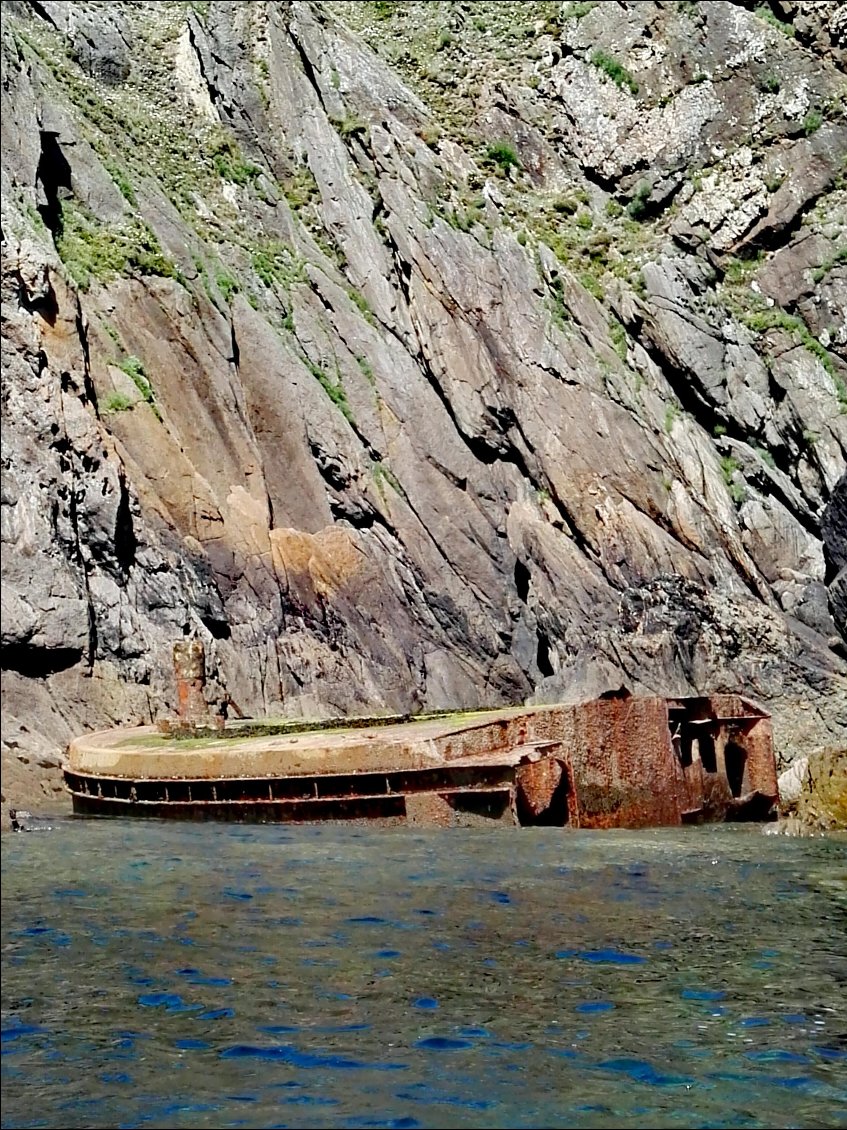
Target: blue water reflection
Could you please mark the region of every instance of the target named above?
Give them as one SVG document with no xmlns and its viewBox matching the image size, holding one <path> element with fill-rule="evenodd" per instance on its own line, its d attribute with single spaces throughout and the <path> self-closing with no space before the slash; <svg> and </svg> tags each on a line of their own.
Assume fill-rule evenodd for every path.
<svg viewBox="0 0 847 1130">
<path fill-rule="evenodd" d="M 2 1127 L 696 1127 L 847 1126 L 847 965 L 844 928 L 847 899 L 846 842 L 773 839 L 748 826 L 637 833 L 572 833 L 551 829 L 449 831 L 201 826 L 71 821 L 48 834 L 7 838 L 3 851 Z"/>
</svg>

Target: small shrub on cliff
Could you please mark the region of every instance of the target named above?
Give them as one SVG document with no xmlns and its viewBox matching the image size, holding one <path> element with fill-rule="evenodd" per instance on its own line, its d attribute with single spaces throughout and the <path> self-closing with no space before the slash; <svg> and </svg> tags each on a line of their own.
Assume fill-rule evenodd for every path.
<svg viewBox="0 0 847 1130">
<path fill-rule="evenodd" d="M 773 456 L 769 450 L 760 446 L 754 446 L 753 449 L 760 459 L 771 469 L 776 469 L 776 463 Z"/>
<path fill-rule="evenodd" d="M 612 318 L 610 322 L 610 337 L 615 351 L 622 361 L 626 362 L 628 353 L 628 342 L 626 330 L 620 321 L 616 318 Z"/>
<path fill-rule="evenodd" d="M 578 20 L 581 19 L 597 6 L 596 2 L 577 2 L 567 4 L 563 9 L 560 16 L 561 20 L 574 19 Z"/>
<path fill-rule="evenodd" d="M 132 399 L 125 394 L 118 391 L 113 391 L 104 400 L 102 404 L 102 412 L 105 414 L 112 414 L 122 412 L 131 409 L 133 405 Z"/>
<path fill-rule="evenodd" d="M 622 64 L 607 53 L 599 49 L 593 52 L 590 58 L 591 63 L 606 74 L 617 86 L 628 88 L 633 95 L 637 95 L 639 88 L 637 83 L 629 71 Z"/>
<path fill-rule="evenodd" d="M 118 367 L 133 381 L 142 397 L 145 401 L 152 404 L 155 398 L 152 387 L 146 374 L 142 361 L 136 355 L 130 355 L 121 362 Z"/>
<path fill-rule="evenodd" d="M 771 71 L 759 78 L 758 85 L 760 90 L 764 93 L 778 93 L 780 89 L 781 85 L 779 77 Z"/>
<path fill-rule="evenodd" d="M 485 153 L 486 161 L 498 167 L 502 174 L 507 175 L 511 167 L 520 168 L 522 163 L 516 151 L 508 142 L 500 141 L 488 146 Z"/>
<path fill-rule="evenodd" d="M 790 38 L 794 38 L 796 33 L 794 27 L 789 23 L 780 20 L 765 3 L 756 8 L 754 14 Z"/>
<path fill-rule="evenodd" d="M 279 186 L 290 208 L 295 212 L 306 207 L 321 195 L 316 180 L 309 166 L 301 166 L 292 176 L 288 178 Z"/>
<path fill-rule="evenodd" d="M 93 279 L 103 282 L 119 276 L 136 274 L 169 277 L 182 281 L 182 276 L 175 264 L 164 254 L 156 236 L 143 222 L 135 219 L 117 224 L 102 224 L 72 201 L 63 204 L 60 229 L 56 237 L 57 251 L 69 274 L 78 287 L 85 292 Z"/>
<path fill-rule="evenodd" d="M 385 499 L 385 493 L 383 488 L 383 484 L 387 484 L 398 494 L 405 499 L 405 493 L 401 485 L 391 469 L 381 459 L 372 463 L 372 472 L 375 484 L 381 496 Z"/>
<path fill-rule="evenodd" d="M 237 142 L 227 134 L 221 131 L 213 136 L 209 146 L 209 150 L 215 170 L 223 178 L 239 185 L 244 186 L 257 178 L 262 172 L 260 167 L 245 159 Z"/>
<path fill-rule="evenodd" d="M 743 502 L 746 497 L 746 490 L 743 484 L 735 481 L 735 475 L 742 468 L 740 463 L 733 455 L 726 455 L 721 457 L 720 462 L 721 472 L 731 497 L 736 504 Z"/>
<path fill-rule="evenodd" d="M 744 319 L 745 324 L 755 332 L 762 333 L 772 329 L 779 329 L 791 335 L 816 357 L 830 377 L 834 377 L 834 364 L 826 348 L 811 333 L 805 323 L 801 318 L 788 314 L 779 307 L 748 313 Z"/>
<path fill-rule="evenodd" d="M 222 154 L 214 156 L 213 162 L 216 170 L 221 177 L 241 186 L 246 185 L 261 174 L 261 169 L 256 165 L 244 160 L 234 161 Z"/>
<path fill-rule="evenodd" d="M 586 244 L 584 249 L 593 263 L 599 265 L 608 265 L 610 249 L 614 246 L 614 238 L 608 231 L 600 231 L 595 233 Z"/>
<path fill-rule="evenodd" d="M 477 224 L 485 224 L 485 214 L 484 209 L 474 202 L 470 202 L 467 207 L 454 207 L 438 204 L 433 207 L 433 216 L 438 216 L 456 230 L 466 233 L 471 232 Z"/>
<path fill-rule="evenodd" d="M 376 318 L 365 296 L 355 288 L 350 287 L 347 292 L 349 297 L 353 303 L 371 325 L 376 325 Z"/>
<path fill-rule="evenodd" d="M 144 402 L 149 405 L 155 417 L 161 422 L 162 416 L 157 404 L 154 390 L 144 368 L 142 361 L 136 356 L 130 355 L 120 362 L 118 367 L 132 380 L 139 392 Z"/>
<path fill-rule="evenodd" d="M 363 136 L 367 134 L 367 124 L 361 119 L 353 114 L 335 121 L 336 128 L 342 139 L 354 138 L 358 136 Z"/>
<path fill-rule="evenodd" d="M 276 282 L 288 290 L 296 282 L 305 281 L 305 264 L 301 257 L 292 249 L 286 245 L 277 241 L 267 241 L 251 255 L 251 262 L 254 270 L 261 281 L 271 290 Z"/>
<path fill-rule="evenodd" d="M 586 270 L 579 274 L 579 280 L 583 287 L 599 301 L 601 302 L 605 301 L 605 292 L 599 279 L 590 271 Z"/>
<path fill-rule="evenodd" d="M 571 215 L 578 211 L 579 203 L 575 198 L 568 196 L 554 198 L 551 205 L 554 212 L 564 215 Z"/>
<path fill-rule="evenodd" d="M 816 109 L 812 109 L 806 114 L 801 127 L 804 136 L 809 136 L 816 132 L 821 126 L 824 120 L 822 113 Z"/>
<path fill-rule="evenodd" d="M 48 230 L 43 218 L 37 209 L 27 202 L 25 202 L 24 207 L 28 218 L 34 229 L 41 235 L 47 234 Z"/>
<path fill-rule="evenodd" d="M 554 322 L 561 331 L 567 332 L 569 323 L 571 319 L 569 308 L 566 301 L 563 282 L 558 274 L 549 280 L 550 293 L 549 300 L 549 308 Z"/>
<path fill-rule="evenodd" d="M 368 382 L 372 387 L 376 387 L 376 378 L 368 358 L 363 355 L 357 355 L 356 360 L 363 375 Z"/>
<path fill-rule="evenodd" d="M 648 202 L 652 191 L 652 187 L 648 181 L 641 181 L 638 185 L 631 201 L 627 209 L 629 216 L 633 219 L 640 220 L 646 217 L 649 209 Z"/>
<path fill-rule="evenodd" d="M 333 404 L 337 406 L 350 425 L 355 423 L 339 373 L 337 381 L 333 381 L 320 365 L 314 362 L 309 357 L 303 357 L 304 363 L 312 375 L 322 387 Z"/>
<path fill-rule="evenodd" d="M 765 187 L 769 193 L 775 193 L 785 181 L 785 174 L 781 172 L 777 171 L 765 178 Z"/>
<path fill-rule="evenodd" d="M 226 304 L 229 305 L 233 297 L 239 292 L 240 288 L 238 281 L 231 275 L 225 272 L 217 273 L 216 282 L 219 290 Z"/>
<path fill-rule="evenodd" d="M 829 257 L 817 268 L 813 271 L 813 280 L 817 283 L 821 282 L 832 269 L 833 267 L 843 264 L 847 264 L 847 245 L 839 248 L 833 255 Z"/>
<path fill-rule="evenodd" d="M 734 256 L 726 261 L 724 275 L 724 282 L 730 285 L 748 286 L 751 279 L 755 274 L 762 262 L 763 253 L 759 252 L 753 259 L 741 259 Z"/>
<path fill-rule="evenodd" d="M 125 171 L 113 160 L 107 157 L 103 159 L 103 165 L 123 196 L 131 206 L 136 207 L 137 201 L 133 187 Z"/>
</svg>

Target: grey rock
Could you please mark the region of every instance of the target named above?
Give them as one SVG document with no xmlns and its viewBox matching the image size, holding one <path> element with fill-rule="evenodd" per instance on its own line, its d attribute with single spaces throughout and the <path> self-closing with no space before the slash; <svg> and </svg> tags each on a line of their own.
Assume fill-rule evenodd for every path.
<svg viewBox="0 0 847 1130">
<path fill-rule="evenodd" d="M 118 6 L 104 7 L 92 4 L 72 2 L 68 0 L 45 0 L 33 7 L 35 11 L 46 16 L 54 26 L 66 34 L 69 39 L 73 56 L 83 69 L 95 79 L 109 85 L 118 85 L 130 77 L 132 38 L 129 24 Z"/>
<path fill-rule="evenodd" d="M 781 807 L 787 809 L 794 805 L 800 797 L 808 773 L 809 763 L 808 757 L 803 757 L 798 759 L 786 770 L 779 775 L 778 782 L 779 798 Z"/>
<path fill-rule="evenodd" d="M 822 517 L 823 550 L 826 564 L 826 578 L 830 608 L 835 624 L 847 643 L 847 475 L 843 475 L 837 484 Z"/>
<path fill-rule="evenodd" d="M 815 292 L 813 271 L 826 261 L 832 250 L 831 241 L 818 232 L 801 231 L 798 236 L 785 246 L 779 249 L 759 274 L 758 281 L 763 292 L 772 298 L 782 307 L 790 307 L 802 298 Z"/>
</svg>

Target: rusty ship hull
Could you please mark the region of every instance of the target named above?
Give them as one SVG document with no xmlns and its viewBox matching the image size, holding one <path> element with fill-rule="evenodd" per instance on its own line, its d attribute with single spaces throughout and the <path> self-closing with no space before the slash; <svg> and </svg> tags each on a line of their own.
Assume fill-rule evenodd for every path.
<svg viewBox="0 0 847 1130">
<path fill-rule="evenodd" d="M 193 732 L 191 737 L 163 734 L 152 727 L 116 730 L 77 739 L 70 746 L 64 776 L 77 813 L 91 815 L 276 822 L 354 821 L 445 826 L 502 822 L 591 828 L 673 826 L 691 822 L 767 818 L 776 803 L 777 787 L 770 718 L 760 707 L 737 694 L 694 698 L 611 696 L 584 703 L 513 708 L 407 720 L 364 719 L 315 724 L 298 731 L 260 723 L 238 724 L 216 733 Z"/>
</svg>

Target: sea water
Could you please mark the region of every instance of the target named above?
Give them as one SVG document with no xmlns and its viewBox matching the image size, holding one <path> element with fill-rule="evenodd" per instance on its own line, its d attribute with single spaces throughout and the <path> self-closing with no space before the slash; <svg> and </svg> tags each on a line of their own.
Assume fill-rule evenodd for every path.
<svg viewBox="0 0 847 1130">
<path fill-rule="evenodd" d="M 69 820 L 48 832 L 5 837 L 3 846 L 2 1127 L 847 1127 L 847 846 L 846 841 L 768 837 L 749 825 L 636 832 L 576 832 L 553 829 L 415 830 L 341 827 L 264 827 Z"/>
</svg>

